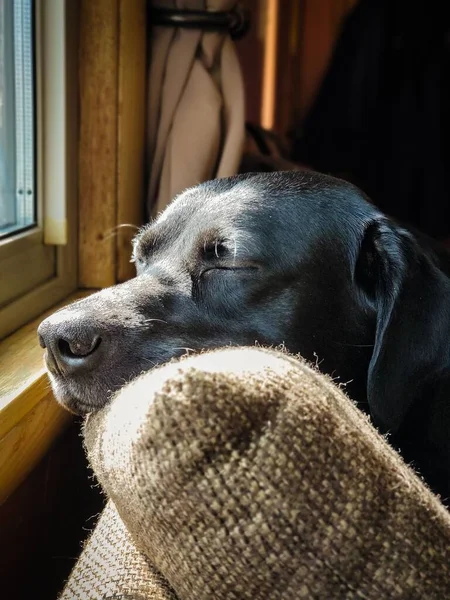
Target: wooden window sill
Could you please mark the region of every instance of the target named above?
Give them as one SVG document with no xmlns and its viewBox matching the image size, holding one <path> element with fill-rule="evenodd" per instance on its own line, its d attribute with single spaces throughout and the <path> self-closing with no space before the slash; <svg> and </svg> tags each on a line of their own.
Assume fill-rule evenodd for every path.
<svg viewBox="0 0 450 600">
<path fill-rule="evenodd" d="M 55 439 L 64 429 L 71 419 L 70 414 L 59 406 L 53 396 L 43 361 L 43 351 L 38 342 L 36 331 L 41 320 L 62 306 L 91 293 L 90 291 L 77 291 L 62 302 L 0 342 L 0 506 L 43 457 Z"/>
</svg>

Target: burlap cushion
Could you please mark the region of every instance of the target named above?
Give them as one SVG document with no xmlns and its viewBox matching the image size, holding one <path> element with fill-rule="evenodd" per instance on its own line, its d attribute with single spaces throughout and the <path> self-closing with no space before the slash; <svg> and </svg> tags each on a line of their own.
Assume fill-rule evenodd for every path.
<svg viewBox="0 0 450 600">
<path fill-rule="evenodd" d="M 242 348 L 221 350 L 169 364 L 147 374 L 122 390 L 109 407 L 87 419 L 84 440 L 96 475 L 119 512 L 138 549 L 170 585 L 180 600 L 227 599 L 371 598 L 438 599 L 450 598 L 450 518 L 446 510 L 349 400 L 331 381 L 295 359 L 272 351 Z"/>
<path fill-rule="evenodd" d="M 123 522 L 119 516 L 113 503 L 109 501 L 101 516 L 93 533 L 87 543 L 60 597 L 61 600 L 177 600 L 166 581 L 149 562 L 135 547 Z"/>
</svg>

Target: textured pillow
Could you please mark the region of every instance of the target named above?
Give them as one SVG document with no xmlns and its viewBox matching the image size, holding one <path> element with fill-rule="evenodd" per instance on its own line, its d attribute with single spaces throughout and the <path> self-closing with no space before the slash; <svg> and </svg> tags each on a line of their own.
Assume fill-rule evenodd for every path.
<svg viewBox="0 0 450 600">
<path fill-rule="evenodd" d="M 68 581 L 58 600 L 178 600 L 165 580 L 150 563 L 143 554 L 138 551 L 132 541 L 129 533 L 111 501 L 109 501 L 72 572 Z"/>
<path fill-rule="evenodd" d="M 166 579 L 180 600 L 227 599 L 373 598 L 438 599 L 450 598 L 450 520 L 448 512 L 347 398 L 331 381 L 292 357 L 262 349 L 230 348 L 192 357 L 154 370 L 124 388 L 107 408 L 87 418 L 84 438 L 92 466 L 102 486 L 114 503 L 137 547 Z"/>
</svg>

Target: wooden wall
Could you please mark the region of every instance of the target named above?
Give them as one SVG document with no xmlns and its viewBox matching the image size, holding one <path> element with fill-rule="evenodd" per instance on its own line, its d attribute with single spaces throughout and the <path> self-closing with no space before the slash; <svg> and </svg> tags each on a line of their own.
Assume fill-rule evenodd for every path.
<svg viewBox="0 0 450 600">
<path fill-rule="evenodd" d="M 129 262 L 131 251 L 130 241 L 136 231 L 134 227 L 117 227 L 123 224 L 140 225 L 142 221 L 145 189 L 144 182 L 144 162 L 146 107 L 146 33 L 146 0 L 82 0 L 80 10 L 80 65 L 79 69 L 80 103 L 79 176 L 79 286 L 83 288 L 98 288 L 112 285 L 134 275 L 134 268 Z"/>
</svg>

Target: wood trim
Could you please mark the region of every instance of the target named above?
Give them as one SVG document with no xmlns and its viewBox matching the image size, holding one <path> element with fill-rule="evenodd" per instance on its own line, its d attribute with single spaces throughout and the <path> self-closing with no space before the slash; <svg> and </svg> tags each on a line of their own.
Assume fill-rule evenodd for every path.
<svg viewBox="0 0 450 600">
<path fill-rule="evenodd" d="M 62 303 L 48 311 L 4 340 L 0 342 L 0 363 L 2 367 L 0 374 L 0 505 L 25 478 L 44 455 L 72 417 L 58 405 L 52 394 L 43 361 L 43 351 L 38 342 L 36 330 L 41 320 L 62 306 L 87 295 L 87 290 L 72 295 Z"/>
<path fill-rule="evenodd" d="M 265 0 L 265 40 L 263 70 L 262 98 L 261 115 L 261 125 L 267 129 L 272 129 L 274 122 L 276 108 L 275 103 L 276 90 L 275 89 L 277 73 L 277 55 L 278 33 L 278 25 L 280 9 L 280 5 L 279 0 Z"/>
<path fill-rule="evenodd" d="M 0 438 L 0 506 L 34 468 L 47 452 L 56 438 L 70 421 L 71 416 L 58 405 L 47 386 L 47 393 L 35 406 L 31 411 L 26 413 L 20 421 L 4 436 Z"/>
<path fill-rule="evenodd" d="M 43 350 L 39 345 L 36 330 L 41 321 L 56 310 L 78 299 L 87 296 L 90 292 L 83 290 L 69 296 L 63 301 L 45 312 L 11 335 L 0 342 L 0 438 L 3 434 L 2 424 L 5 418 L 5 411 L 14 409 L 9 405 L 13 402 L 18 402 L 19 396 L 46 374 L 43 359 Z"/>
<path fill-rule="evenodd" d="M 146 108 L 146 42 L 147 38 L 146 21 L 146 0 L 120 0 L 120 17 L 119 34 L 120 38 L 119 57 L 118 143 L 118 183 L 117 224 L 141 225 L 143 221 L 144 205 L 144 171 Z M 117 232 L 116 241 L 117 262 L 116 267 L 116 281 L 125 281 L 135 275 L 135 268 L 130 262 L 131 241 L 137 231 L 132 227 L 120 227 Z"/>
<path fill-rule="evenodd" d="M 124 222 L 139 226 L 142 222 L 143 202 L 143 171 L 145 132 L 146 46 L 146 0 L 82 0 L 80 24 L 80 63 L 79 67 L 80 89 L 79 192 L 79 286 L 87 288 L 106 287 L 135 274 L 128 263 L 131 249 L 129 243 L 133 231 L 116 227 Z"/>
<path fill-rule="evenodd" d="M 115 244 L 112 233 L 117 223 L 116 215 L 117 175 L 117 119 L 118 115 L 117 96 L 118 78 L 119 0 L 81 0 L 79 73 L 80 91 L 79 183 L 79 283 L 81 287 L 105 287 L 116 283 L 116 261 Z"/>
<path fill-rule="evenodd" d="M 28 413 L 32 411 L 39 402 L 46 399 L 50 392 L 50 383 L 44 369 L 42 358 L 41 360 L 42 366 L 39 367 L 39 374 L 36 379 L 24 386 L 10 399 L 3 397 L 2 402 L 7 402 L 0 410 L 0 440 L 2 440 Z"/>
</svg>

